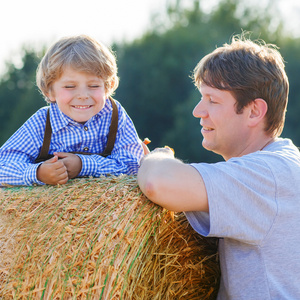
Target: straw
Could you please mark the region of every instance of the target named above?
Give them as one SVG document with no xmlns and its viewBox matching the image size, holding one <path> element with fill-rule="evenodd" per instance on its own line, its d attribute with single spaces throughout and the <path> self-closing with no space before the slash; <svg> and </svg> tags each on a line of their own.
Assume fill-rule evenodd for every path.
<svg viewBox="0 0 300 300">
<path fill-rule="evenodd" d="M 191 228 L 183 214 L 167 211 L 149 201 L 142 193 L 137 185 L 136 176 L 123 176 L 117 177 L 85 178 L 71 180 L 68 184 L 60 186 L 19 187 L 0 189 L 0 299 L 147 299 L 215 299 L 220 275 L 216 240 L 201 237 Z"/>
</svg>

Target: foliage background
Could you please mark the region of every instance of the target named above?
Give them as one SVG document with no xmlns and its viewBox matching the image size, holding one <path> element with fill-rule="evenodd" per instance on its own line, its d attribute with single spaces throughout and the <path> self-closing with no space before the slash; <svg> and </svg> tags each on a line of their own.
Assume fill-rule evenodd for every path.
<svg viewBox="0 0 300 300">
<path fill-rule="evenodd" d="M 229 42 L 233 35 L 246 31 L 251 32 L 251 39 L 261 39 L 278 46 L 286 62 L 286 69 L 290 82 L 290 95 L 285 127 L 282 136 L 292 138 L 296 145 L 300 145 L 300 128 L 299 123 L 300 103 L 298 102 L 300 90 L 297 80 L 300 68 L 300 40 L 286 32 L 283 21 L 277 11 L 275 6 L 270 2 L 268 9 L 262 10 L 257 6 L 252 6 L 245 0 L 220 0 L 215 8 L 209 13 L 204 13 L 200 0 L 193 0 L 189 6 L 183 5 L 178 1 L 169 1 L 167 8 L 167 19 L 161 19 L 159 14 L 153 17 L 152 27 L 140 37 L 130 42 L 113 43 L 112 48 L 116 53 L 119 71 L 120 84 L 114 97 L 121 102 L 134 122 L 141 139 L 148 136 L 152 141 L 150 148 L 168 145 L 175 149 L 176 156 L 187 162 L 199 161 L 214 162 L 223 158 L 203 149 L 201 145 L 201 137 L 199 121 L 192 116 L 192 110 L 200 99 L 200 95 L 193 84 L 191 77 L 194 67 L 203 56 L 212 51 L 217 47 Z M 35 84 L 35 73 L 37 65 L 45 50 L 46 44 L 40 49 L 34 49 L 27 47 L 22 49 L 23 67 L 17 68 L 13 63 L 7 62 L 7 72 L 0 78 L 0 141 L 1 145 L 38 109 L 46 104 L 38 90 Z"/>
</svg>

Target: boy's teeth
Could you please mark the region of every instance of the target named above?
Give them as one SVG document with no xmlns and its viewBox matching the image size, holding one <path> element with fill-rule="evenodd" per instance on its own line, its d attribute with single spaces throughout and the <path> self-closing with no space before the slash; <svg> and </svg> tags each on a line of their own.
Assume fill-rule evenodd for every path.
<svg viewBox="0 0 300 300">
<path fill-rule="evenodd" d="M 77 106 L 79 105 L 73 107 L 78 108 L 84 108 L 91 107 L 89 105 L 85 106 Z"/>
</svg>

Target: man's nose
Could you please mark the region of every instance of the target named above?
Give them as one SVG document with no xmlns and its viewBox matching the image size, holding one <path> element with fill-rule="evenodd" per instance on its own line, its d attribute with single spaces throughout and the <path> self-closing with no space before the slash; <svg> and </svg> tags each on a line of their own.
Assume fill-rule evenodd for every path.
<svg viewBox="0 0 300 300">
<path fill-rule="evenodd" d="M 202 100 L 200 100 L 198 104 L 195 107 L 193 111 L 193 116 L 197 118 L 204 118 L 208 116 L 208 112 L 207 111 L 203 105 Z"/>
</svg>

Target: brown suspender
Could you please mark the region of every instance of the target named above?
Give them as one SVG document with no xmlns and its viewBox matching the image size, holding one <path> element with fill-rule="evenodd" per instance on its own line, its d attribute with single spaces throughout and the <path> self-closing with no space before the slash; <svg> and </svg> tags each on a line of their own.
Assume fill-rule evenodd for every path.
<svg viewBox="0 0 300 300">
<path fill-rule="evenodd" d="M 108 97 L 111 102 L 113 110 L 112 113 L 110 128 L 109 132 L 106 146 L 102 154 L 97 154 L 105 157 L 109 156 L 113 150 L 117 132 L 118 128 L 118 109 L 116 103 L 112 97 Z M 35 161 L 36 163 L 44 161 L 52 157 L 53 157 L 53 155 L 49 155 L 49 148 L 51 140 L 52 130 L 51 124 L 50 121 L 50 109 L 48 109 L 44 136 L 43 144 L 40 152 L 39 155 Z M 88 155 L 94 154 L 96 153 L 78 152 L 72 152 L 70 153 Z"/>
<path fill-rule="evenodd" d="M 43 143 L 40 153 L 35 162 L 37 163 L 43 161 L 47 160 L 48 156 L 48 153 L 51 140 L 52 130 L 50 120 L 50 108 L 48 108 L 47 112 L 47 116 L 45 129 Z"/>
<path fill-rule="evenodd" d="M 109 97 L 110 101 L 111 101 L 113 110 L 112 113 L 110 128 L 107 141 L 106 147 L 105 149 L 101 155 L 102 156 L 106 157 L 110 155 L 114 147 L 116 136 L 118 129 L 118 109 L 116 103 L 112 97 Z"/>
</svg>

